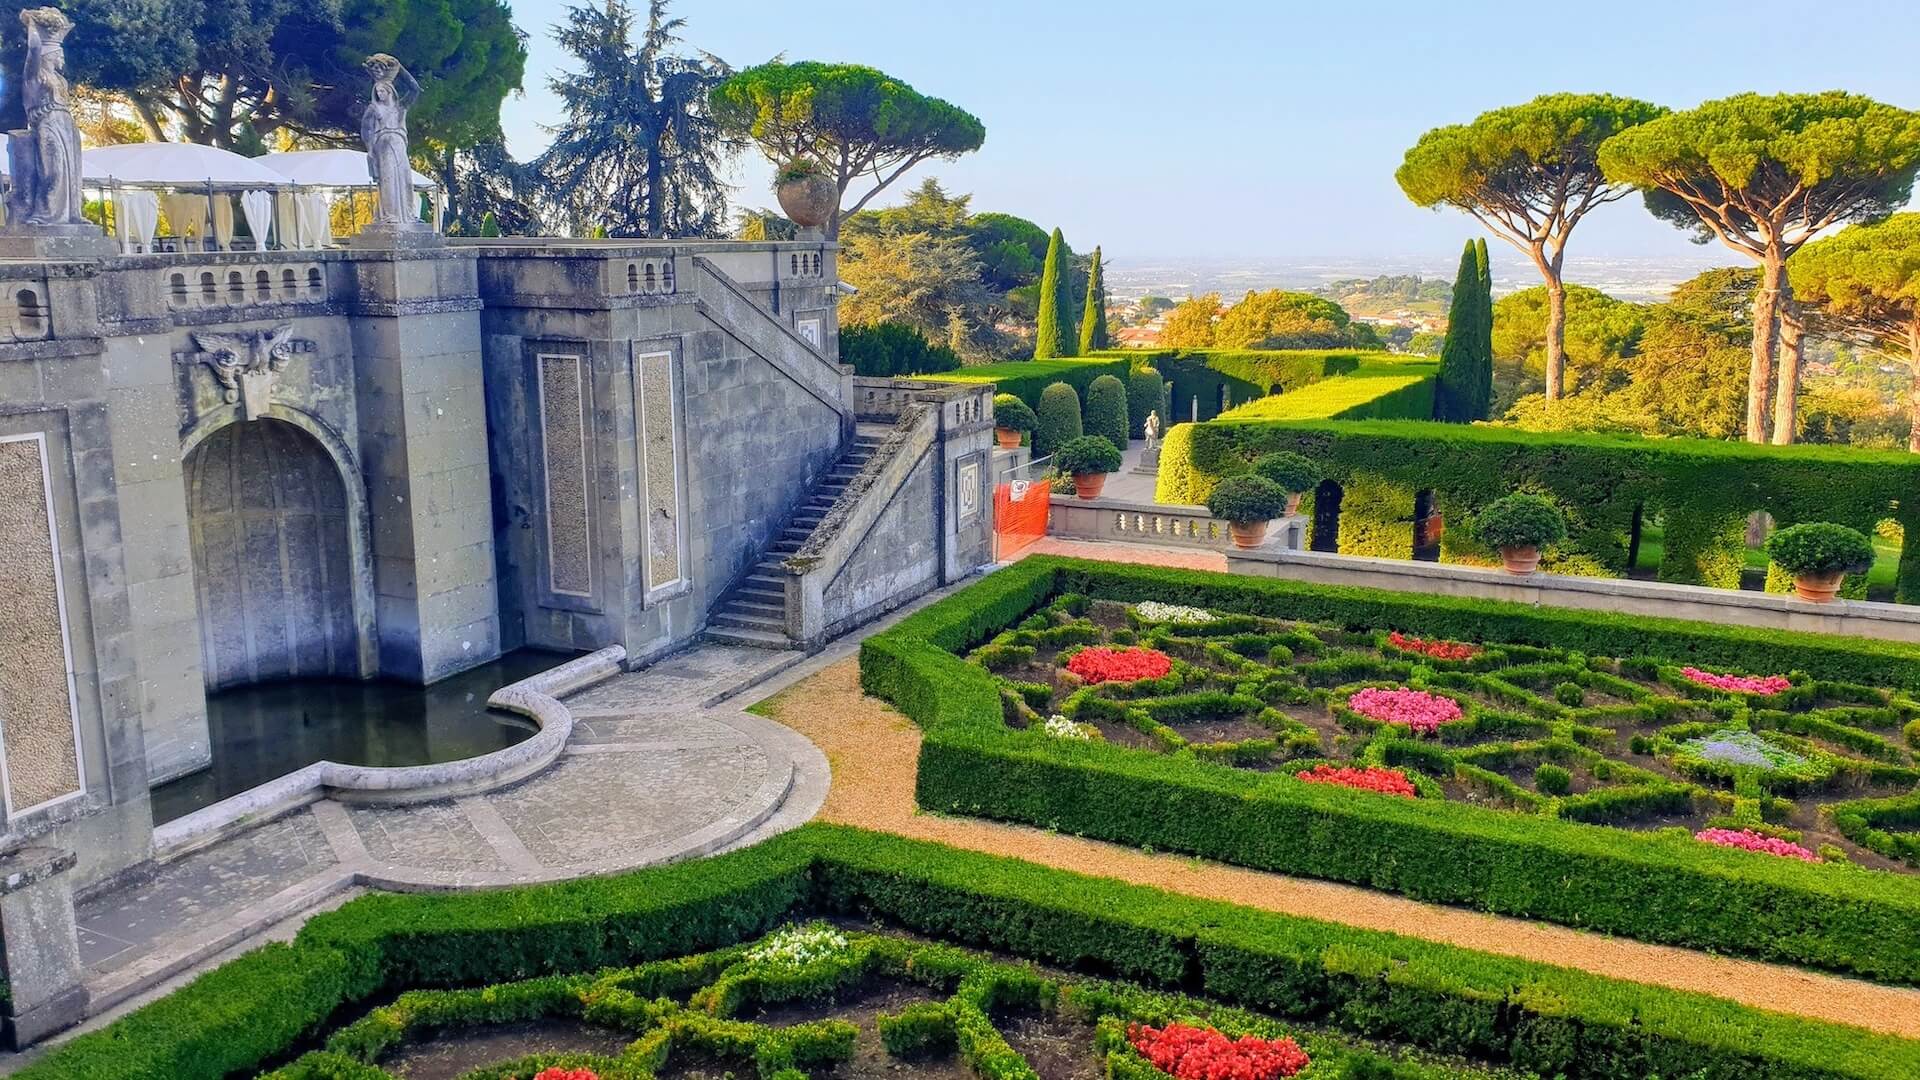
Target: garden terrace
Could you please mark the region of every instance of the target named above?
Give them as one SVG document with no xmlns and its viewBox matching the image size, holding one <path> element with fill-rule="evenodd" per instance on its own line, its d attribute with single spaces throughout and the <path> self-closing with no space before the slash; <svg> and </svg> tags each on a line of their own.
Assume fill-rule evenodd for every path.
<svg viewBox="0 0 1920 1080">
<path fill-rule="evenodd" d="M 1804 963 L 1896 982 L 1920 982 L 1920 880 L 1908 870 L 1920 724 L 1920 650 L 1894 644 L 1069 560 L 1029 559 L 925 610 L 862 645 L 862 682 L 924 727 L 917 795 L 924 808 L 1011 820 L 1264 869 L 1343 881 L 1656 941 Z M 1072 672 L 1082 651 L 1148 647 L 1167 654 L 1171 672 L 1136 682 L 1092 682 Z M 1319 765 L 1394 773 L 1421 795 L 1410 799 L 1295 779 Z M 1710 828 L 1799 843 L 1819 863 L 1728 849 L 1694 838 Z M 1699 680 L 1726 673 L 1788 676 L 1788 685 L 1753 694 L 1715 689 Z M 1356 694 L 1404 690 L 1419 716 L 1410 728 L 1393 708 L 1362 708 Z M 1141 614 L 1141 601 L 1196 606 L 1207 621 L 1185 622 Z"/>
<path fill-rule="evenodd" d="M 972 1074 L 992 1080 L 1053 1080 L 1102 1074 L 1141 1080 L 1164 1076 L 1137 1055 L 1127 1024 L 1181 1022 L 1296 1044 L 1311 1061 L 1298 1075 L 1422 1078 L 1661 1075 L 1894 1078 L 1920 1071 L 1920 1043 L 1666 990 L 1384 934 L 1250 910 L 859 830 L 813 825 L 735 854 L 615 877 L 518 890 L 452 895 L 372 895 L 312 919 L 293 942 L 253 951 L 102 1030 L 80 1036 L 19 1074 L 24 1080 L 176 1077 L 272 1071 L 271 1076 L 378 1078 L 421 1061 L 478 1065 L 467 1077 L 530 1077 L 545 1067 L 588 1068 L 604 1078 L 745 1075 L 792 1080 L 808 1075 L 939 1077 Z M 529 1044 L 563 1048 L 557 1055 L 526 1057 Z"/>
<path fill-rule="evenodd" d="M 1153 367 L 1169 385 L 1167 412 L 1161 419 L 1167 424 L 1195 418 L 1207 420 L 1239 405 L 1290 392 L 1342 375 L 1379 360 L 1389 359 L 1389 354 L 1355 350 L 1267 350 L 1165 349 L 1112 352 L 1100 355 L 1128 357 L 1133 364 Z"/>
<path fill-rule="evenodd" d="M 1662 581 L 1738 588 L 1748 559 L 1746 532 L 1750 515 L 1763 510 L 1780 526 L 1817 521 L 1840 523 L 1871 534 L 1888 520 L 1900 526 L 1901 545 L 1890 591 L 1898 602 L 1920 602 L 1920 549 L 1911 538 L 1920 523 L 1920 460 L 1908 454 L 1822 446 L 1774 447 L 1721 441 L 1529 432 L 1487 426 L 1377 421 L 1330 422 L 1286 419 L 1254 423 L 1218 421 L 1171 434 L 1163 454 L 1157 498 L 1165 502 L 1201 503 L 1220 478 L 1249 470 L 1255 457 L 1280 450 L 1299 452 L 1322 464 L 1330 478 L 1311 498 L 1302 513 L 1316 510 L 1310 544 L 1317 550 L 1385 557 L 1414 558 L 1418 523 L 1435 517 L 1458 525 L 1486 504 L 1514 490 L 1536 491 L 1552 498 L 1567 515 L 1570 537 L 1547 555 L 1546 567 L 1568 573 L 1618 577 L 1652 560 L 1652 534 L 1659 533 L 1657 576 Z M 1490 563 L 1496 558 L 1457 527 L 1442 532 L 1431 555 L 1443 561 Z M 1868 576 L 1853 575 L 1849 593 L 1863 596 Z"/>
</svg>

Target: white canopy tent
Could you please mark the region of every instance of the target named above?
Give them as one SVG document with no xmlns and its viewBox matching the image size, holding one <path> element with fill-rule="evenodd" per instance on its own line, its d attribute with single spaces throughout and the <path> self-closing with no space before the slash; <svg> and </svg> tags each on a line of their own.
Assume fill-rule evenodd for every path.
<svg viewBox="0 0 1920 1080">
<path fill-rule="evenodd" d="M 331 241 L 332 210 L 336 199 L 375 188 L 363 151 L 343 149 L 284 152 L 249 158 L 215 147 L 188 143 L 152 142 L 90 148 L 82 154 L 83 183 L 114 204 L 114 228 L 124 251 L 235 249 L 235 197 L 254 248 L 322 248 Z M 413 172 L 413 187 L 433 193 L 437 228 L 443 204 L 432 178 Z M 154 233 L 163 208 L 173 233 L 156 245 Z"/>
</svg>

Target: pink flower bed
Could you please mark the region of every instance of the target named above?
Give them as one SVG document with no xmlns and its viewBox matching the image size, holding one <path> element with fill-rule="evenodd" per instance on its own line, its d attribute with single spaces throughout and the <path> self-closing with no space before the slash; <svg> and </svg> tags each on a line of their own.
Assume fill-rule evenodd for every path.
<svg viewBox="0 0 1920 1080">
<path fill-rule="evenodd" d="M 1778 675 L 1761 677 L 1719 674 L 1688 666 L 1681 669 L 1682 676 L 1699 685 L 1725 691 L 1762 695 L 1777 694 L 1790 688 L 1792 684 L 1786 677 Z"/>
<path fill-rule="evenodd" d="M 1719 846 L 1737 848 L 1810 862 L 1823 861 L 1816 853 L 1803 846 L 1780 839 L 1746 830 L 1734 830 L 1718 828 L 1709 828 L 1696 833 L 1695 839 Z"/>
<path fill-rule="evenodd" d="M 1351 695 L 1347 700 L 1347 707 L 1363 716 L 1383 723 L 1403 725 L 1416 733 L 1433 733 L 1441 724 L 1461 719 L 1463 713 L 1458 703 L 1449 698 L 1427 692 L 1405 688 L 1386 689 L 1368 688 Z"/>
</svg>

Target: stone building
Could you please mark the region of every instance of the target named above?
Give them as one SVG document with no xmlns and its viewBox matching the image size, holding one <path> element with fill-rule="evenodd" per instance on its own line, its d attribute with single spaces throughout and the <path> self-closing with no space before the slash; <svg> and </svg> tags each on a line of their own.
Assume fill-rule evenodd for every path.
<svg viewBox="0 0 1920 1080">
<path fill-rule="evenodd" d="M 314 675 L 429 683 L 526 644 L 584 651 L 619 644 L 632 665 L 711 633 L 770 647 L 805 647 L 987 561 L 991 529 L 987 471 L 991 422 L 988 390 L 856 380 L 837 358 L 835 247 L 825 243 L 490 240 L 365 249 L 86 256 L 0 260 L 0 726 L 0 855 L 29 845 L 77 852 L 70 885 L 83 891 L 154 856 L 149 788 L 208 765 L 207 692 L 254 682 Z"/>
</svg>

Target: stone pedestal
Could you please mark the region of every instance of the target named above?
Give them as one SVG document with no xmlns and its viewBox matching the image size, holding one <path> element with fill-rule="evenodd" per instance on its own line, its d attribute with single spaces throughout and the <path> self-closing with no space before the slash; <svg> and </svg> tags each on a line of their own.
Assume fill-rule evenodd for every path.
<svg viewBox="0 0 1920 1080">
<path fill-rule="evenodd" d="M 72 259 L 105 257 L 119 253 L 119 246 L 96 225 L 90 223 L 69 225 L 14 225 L 0 226 L 0 259 Z"/>
<path fill-rule="evenodd" d="M 0 958 L 9 988 L 3 1012 L 5 1043 L 17 1050 L 84 1019 L 89 999 L 82 982 L 84 970 L 79 956 L 71 881 L 65 874 L 77 864 L 74 852 L 31 845 L 0 856 Z"/>
<path fill-rule="evenodd" d="M 1144 448 L 1138 460 L 1130 471 L 1134 474 L 1146 476 L 1157 476 L 1161 449 L 1158 444 L 1152 447 Z"/>
<path fill-rule="evenodd" d="M 446 246 L 446 238 L 424 222 L 418 222 L 418 228 L 398 228 L 373 226 L 345 239 L 343 246 L 356 250 L 416 250 Z"/>
</svg>

